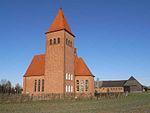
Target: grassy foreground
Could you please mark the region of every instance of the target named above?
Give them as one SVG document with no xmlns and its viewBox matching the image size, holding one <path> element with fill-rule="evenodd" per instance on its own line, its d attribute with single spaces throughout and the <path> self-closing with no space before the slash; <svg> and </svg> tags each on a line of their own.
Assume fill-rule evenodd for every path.
<svg viewBox="0 0 150 113">
<path fill-rule="evenodd" d="M 44 101 L 32 102 L 20 103 L 16 103 L 0 104 L 0 113 L 150 113 L 150 93 L 140 93 L 138 94 L 131 94 L 127 97 L 113 98 L 109 99 L 105 98 L 102 98 L 98 100 L 94 99 L 90 100 L 62 100 Z"/>
</svg>

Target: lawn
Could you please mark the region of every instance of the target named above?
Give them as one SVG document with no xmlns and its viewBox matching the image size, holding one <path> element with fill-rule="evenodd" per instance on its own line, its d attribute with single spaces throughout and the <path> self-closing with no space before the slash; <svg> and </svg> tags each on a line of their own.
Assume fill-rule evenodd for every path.
<svg viewBox="0 0 150 113">
<path fill-rule="evenodd" d="M 127 97 L 113 98 L 107 99 L 109 98 L 102 98 L 98 100 L 94 99 L 90 100 L 89 99 L 79 100 L 60 100 L 42 101 L 32 102 L 18 103 L 14 103 L 0 104 L 0 113 L 150 113 L 150 93 L 138 93 L 136 94 L 131 94 Z"/>
</svg>

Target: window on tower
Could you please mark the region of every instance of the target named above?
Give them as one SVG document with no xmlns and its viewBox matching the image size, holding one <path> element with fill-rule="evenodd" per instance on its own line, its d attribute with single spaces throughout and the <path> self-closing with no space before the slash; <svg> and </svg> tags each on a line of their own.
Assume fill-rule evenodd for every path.
<svg viewBox="0 0 150 113">
<path fill-rule="evenodd" d="M 72 81 L 73 79 L 73 75 L 71 73 L 70 78 Z"/>
<path fill-rule="evenodd" d="M 73 92 L 73 86 L 71 86 L 71 92 Z"/>
<path fill-rule="evenodd" d="M 70 45 L 72 48 L 72 42 L 71 40 Z"/>
<path fill-rule="evenodd" d="M 68 39 L 66 39 L 66 45 L 68 45 Z"/>
<path fill-rule="evenodd" d="M 50 45 L 52 45 L 52 39 L 50 39 Z"/>
<path fill-rule="evenodd" d="M 66 80 L 68 80 L 68 73 L 66 73 Z"/>
<path fill-rule="evenodd" d="M 60 44 L 60 38 L 58 38 L 58 44 Z"/>
<path fill-rule="evenodd" d="M 68 44 L 70 47 L 70 41 L 69 39 Z"/>
<path fill-rule="evenodd" d="M 67 46 L 72 47 L 72 41 L 68 39 L 66 39 L 66 45 L 69 45 Z"/>
</svg>

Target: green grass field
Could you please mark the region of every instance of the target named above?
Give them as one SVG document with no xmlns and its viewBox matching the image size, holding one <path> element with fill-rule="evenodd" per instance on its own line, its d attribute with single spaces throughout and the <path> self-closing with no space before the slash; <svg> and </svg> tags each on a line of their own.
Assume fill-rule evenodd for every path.
<svg viewBox="0 0 150 113">
<path fill-rule="evenodd" d="M 42 101 L 32 102 L 18 103 L 14 103 L 0 104 L 0 113 L 150 113 L 150 93 L 139 93 L 137 94 L 131 94 L 127 97 L 113 98 L 108 99 L 106 98 L 102 98 L 98 100 L 94 99 L 90 100 L 89 99 L 79 100 L 60 100 Z"/>
</svg>

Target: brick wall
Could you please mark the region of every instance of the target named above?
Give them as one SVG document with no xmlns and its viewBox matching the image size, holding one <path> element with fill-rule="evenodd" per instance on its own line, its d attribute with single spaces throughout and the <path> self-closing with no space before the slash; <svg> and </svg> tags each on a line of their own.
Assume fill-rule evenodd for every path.
<svg viewBox="0 0 150 113">
<path fill-rule="evenodd" d="M 94 77 L 92 76 L 76 76 L 75 79 L 75 89 L 76 93 L 82 93 L 79 91 L 77 91 L 77 85 L 76 81 L 79 80 L 80 84 L 79 82 L 80 85 L 81 81 L 84 81 L 84 92 L 82 92 L 86 94 L 90 94 L 94 95 Z M 86 88 L 85 89 L 86 85 L 85 87 L 85 81 L 88 80 L 88 91 L 85 90 Z"/>
<path fill-rule="evenodd" d="M 36 95 L 40 94 L 44 94 L 45 88 L 44 86 L 44 90 L 42 93 L 42 81 L 43 79 L 45 83 L 45 76 L 31 76 L 29 77 L 24 77 L 23 80 L 23 94 Z M 38 91 L 38 80 L 40 80 L 40 91 Z M 36 86 L 36 92 L 35 89 L 35 79 L 37 81 Z"/>
</svg>

